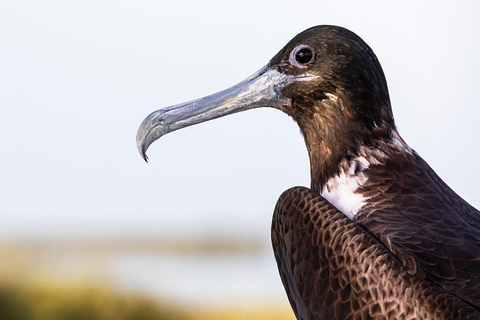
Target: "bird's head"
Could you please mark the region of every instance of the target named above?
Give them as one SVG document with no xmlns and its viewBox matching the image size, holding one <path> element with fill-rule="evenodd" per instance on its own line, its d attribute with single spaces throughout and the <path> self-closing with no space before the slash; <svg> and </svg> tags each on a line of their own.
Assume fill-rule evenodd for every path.
<svg viewBox="0 0 480 320">
<path fill-rule="evenodd" d="M 224 91 L 192 101 L 161 109 L 152 113 L 142 122 L 137 135 L 137 144 L 139 151 L 146 160 L 146 150 L 155 140 L 168 133 L 181 128 L 237 112 L 260 107 L 271 107 L 279 109 L 291 116 L 298 124 L 304 136 L 311 160 L 312 186 L 318 186 L 325 182 L 329 177 L 338 173 L 340 162 L 355 157 L 361 146 L 374 146 L 378 140 L 390 138 L 395 127 L 385 77 L 376 56 L 367 44 L 354 33 L 343 28 L 334 26 L 317 26 L 304 31 L 292 39 L 266 66 L 244 81 Z"/>
</svg>

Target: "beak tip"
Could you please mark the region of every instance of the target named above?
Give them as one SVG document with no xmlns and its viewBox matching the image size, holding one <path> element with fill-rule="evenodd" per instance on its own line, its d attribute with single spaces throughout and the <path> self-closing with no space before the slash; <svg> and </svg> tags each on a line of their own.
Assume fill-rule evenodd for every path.
<svg viewBox="0 0 480 320">
<path fill-rule="evenodd" d="M 146 146 L 145 141 L 142 137 L 139 140 L 137 136 L 137 147 L 138 151 L 143 159 L 148 163 L 148 157 L 146 153 L 148 146 Z"/>
<path fill-rule="evenodd" d="M 145 145 L 144 141 L 141 141 L 141 142 L 137 144 L 138 150 L 142 158 L 148 163 L 148 157 L 146 153 L 147 149 L 146 145 Z"/>
<path fill-rule="evenodd" d="M 138 130 L 136 139 L 137 143 L 137 148 L 140 154 L 144 160 L 148 163 L 148 157 L 146 153 L 150 145 L 155 141 L 164 135 L 168 132 L 166 127 L 160 124 L 155 124 L 151 119 L 155 117 L 159 118 L 158 117 L 157 112 L 153 113 L 144 120 Z"/>
</svg>

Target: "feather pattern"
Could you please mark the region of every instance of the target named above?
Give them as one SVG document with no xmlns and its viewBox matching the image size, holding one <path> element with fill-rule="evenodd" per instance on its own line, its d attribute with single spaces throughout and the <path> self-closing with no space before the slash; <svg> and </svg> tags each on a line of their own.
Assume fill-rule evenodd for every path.
<svg viewBox="0 0 480 320">
<path fill-rule="evenodd" d="M 466 202 L 442 181 L 422 158 L 414 152 L 412 154 L 404 153 L 392 154 L 380 160 L 379 164 L 370 166 L 364 174 L 370 177 L 358 192 L 370 196 L 356 217 L 356 221 L 375 237 L 385 244 L 387 248 L 402 258 L 411 269 L 418 270 L 431 280 L 455 295 L 480 308 L 480 213 Z"/>
<path fill-rule="evenodd" d="M 279 271 L 289 299 L 298 320 L 342 319 L 480 319 L 480 311 L 424 278 L 408 269 L 403 262 L 379 241 L 373 237 L 360 226 L 348 218 L 316 192 L 303 187 L 295 187 L 284 192 L 277 203 L 272 222 L 272 241 Z"/>
</svg>

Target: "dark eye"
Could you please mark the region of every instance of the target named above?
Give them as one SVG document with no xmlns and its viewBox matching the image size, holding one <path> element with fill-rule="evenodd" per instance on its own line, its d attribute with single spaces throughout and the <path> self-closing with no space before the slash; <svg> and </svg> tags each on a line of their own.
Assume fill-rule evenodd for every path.
<svg viewBox="0 0 480 320">
<path fill-rule="evenodd" d="M 306 64 L 310 62 L 313 58 L 313 51 L 309 48 L 303 48 L 297 52 L 295 57 L 296 61 L 302 64 Z"/>
<path fill-rule="evenodd" d="M 315 58 L 315 54 L 313 49 L 309 46 L 305 45 L 299 45 L 293 50 L 292 51 L 290 55 L 290 63 L 300 68 L 304 68 L 305 66 L 306 65 L 313 62 Z"/>
</svg>

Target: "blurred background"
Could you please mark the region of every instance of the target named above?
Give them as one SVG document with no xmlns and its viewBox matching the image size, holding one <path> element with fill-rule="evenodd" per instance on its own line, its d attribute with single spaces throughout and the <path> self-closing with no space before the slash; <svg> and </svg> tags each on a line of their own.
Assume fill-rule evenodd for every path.
<svg viewBox="0 0 480 320">
<path fill-rule="evenodd" d="M 309 165 L 305 146 L 295 122 L 277 110 L 258 109 L 190 127 L 162 138 L 149 149 L 150 164 L 143 162 L 136 149 L 135 138 L 139 124 L 152 110 L 204 96 L 234 85 L 265 65 L 291 38 L 308 27 L 321 24 L 341 25 L 357 33 L 373 48 L 385 70 L 398 129 L 409 145 L 418 151 L 455 191 L 479 208 L 478 181 L 480 98 L 480 3 L 476 1 L 405 1 L 395 4 L 383 1 L 190 1 L 45 1 L 0 1 L 0 196 L 0 319 L 294 319 L 278 275 L 270 243 L 270 222 L 275 202 L 284 189 L 297 185 L 309 186 Z"/>
</svg>

